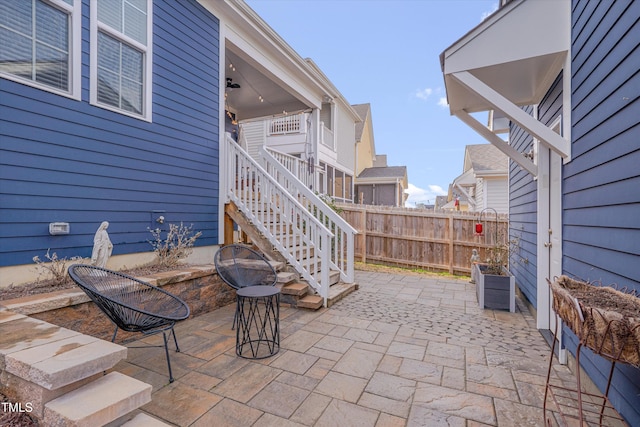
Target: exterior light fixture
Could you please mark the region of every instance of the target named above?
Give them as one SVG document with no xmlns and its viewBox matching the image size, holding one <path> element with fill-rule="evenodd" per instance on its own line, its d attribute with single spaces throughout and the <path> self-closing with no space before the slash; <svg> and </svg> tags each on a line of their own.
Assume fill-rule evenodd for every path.
<svg viewBox="0 0 640 427">
<path fill-rule="evenodd" d="M 70 233 L 70 227 L 69 223 L 63 222 L 52 222 L 54 223 L 49 223 L 49 234 L 52 235 L 65 235 Z"/>
</svg>

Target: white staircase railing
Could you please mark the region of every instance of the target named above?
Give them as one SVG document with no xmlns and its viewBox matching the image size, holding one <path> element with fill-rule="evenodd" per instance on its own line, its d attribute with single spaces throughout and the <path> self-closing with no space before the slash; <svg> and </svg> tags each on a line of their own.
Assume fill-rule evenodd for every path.
<svg viewBox="0 0 640 427">
<path fill-rule="evenodd" d="M 264 161 L 266 171 L 285 189 L 297 200 L 308 209 L 308 211 L 333 233 L 330 249 L 330 256 L 331 268 L 339 271 L 342 280 L 349 283 L 354 282 L 354 245 L 356 230 L 301 181 L 295 174 L 298 170 L 297 166 L 292 169 L 284 165 L 296 165 L 292 162 L 281 163 L 278 159 L 288 155 L 276 152 L 275 150 L 262 147 L 260 153 Z M 273 152 L 279 153 L 274 157 Z"/>
<path fill-rule="evenodd" d="M 234 202 L 239 209 L 300 274 L 318 293 L 324 300 L 326 307 L 330 282 L 330 264 L 322 261 L 329 259 L 333 234 L 296 199 L 286 190 L 237 144 L 230 136 L 227 134 L 221 146 L 221 158 L 224 166 L 222 171 L 226 188 L 222 189 L 225 200 Z"/>
<path fill-rule="evenodd" d="M 264 147 L 269 154 L 289 171 L 308 188 L 313 188 L 314 182 L 314 175 L 311 170 L 311 166 L 308 161 L 299 158 L 285 153 L 283 153 L 268 147 Z"/>
</svg>

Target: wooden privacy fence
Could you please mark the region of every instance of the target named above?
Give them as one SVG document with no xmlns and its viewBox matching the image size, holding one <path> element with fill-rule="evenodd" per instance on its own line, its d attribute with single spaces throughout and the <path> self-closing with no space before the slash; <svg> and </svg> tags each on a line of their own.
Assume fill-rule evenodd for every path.
<svg viewBox="0 0 640 427">
<path fill-rule="evenodd" d="M 508 238 L 508 215 L 498 215 L 498 219 L 491 211 L 485 211 L 480 221 L 480 212 L 436 212 L 428 210 L 385 207 L 365 205 L 340 204 L 341 216 L 358 231 L 355 240 L 355 258 L 365 263 L 370 262 L 407 266 L 439 271 L 447 271 L 452 274 L 470 274 L 470 261 L 474 247 L 479 250 L 480 260 L 486 259 L 486 250 L 498 242 L 506 242 Z M 478 221 L 483 224 L 483 235 L 479 236 L 475 234 L 475 225 Z"/>
</svg>

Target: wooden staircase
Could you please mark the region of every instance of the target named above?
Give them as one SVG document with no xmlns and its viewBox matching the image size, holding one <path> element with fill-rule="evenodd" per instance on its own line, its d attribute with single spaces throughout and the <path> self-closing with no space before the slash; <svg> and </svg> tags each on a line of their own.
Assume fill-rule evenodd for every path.
<svg viewBox="0 0 640 427">
<path fill-rule="evenodd" d="M 287 262 L 283 255 L 277 250 L 273 246 L 263 235 L 246 217 L 232 201 L 225 205 L 225 244 L 237 243 L 233 233 L 235 223 L 239 226 L 243 234 L 240 242 L 250 244 L 266 256 L 272 263 L 278 274 L 278 285 L 281 290 L 281 302 L 295 307 L 316 310 L 323 306 L 323 298 L 317 294 L 313 290 Z M 330 281 L 329 296 L 327 300 L 327 308 L 333 304 L 359 288 L 357 283 L 345 283 L 340 281 L 340 272 L 331 270 L 330 275 Z M 306 248 L 297 248 L 296 251 L 303 256 L 308 255 Z M 294 239 L 290 239 L 292 244 L 297 245 Z"/>
<path fill-rule="evenodd" d="M 357 231 L 279 161 L 265 153 L 262 166 L 228 135 L 221 145 L 221 169 L 221 195 L 225 203 L 225 243 L 237 242 L 233 235 L 234 224 L 239 225 L 251 242 L 269 258 L 278 261 L 285 261 L 323 300 L 323 305 L 328 307 L 332 284 L 332 270 L 337 270 L 340 278 L 346 282 L 354 282 L 354 242 Z"/>
</svg>

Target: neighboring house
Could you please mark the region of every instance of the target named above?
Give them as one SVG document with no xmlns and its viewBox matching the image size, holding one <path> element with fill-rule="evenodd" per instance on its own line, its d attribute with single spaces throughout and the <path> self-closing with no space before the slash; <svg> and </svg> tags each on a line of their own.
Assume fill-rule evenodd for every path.
<svg viewBox="0 0 640 427">
<path fill-rule="evenodd" d="M 34 277 L 33 256 L 42 257 L 50 249 L 59 258 L 90 257 L 94 234 L 102 221 L 108 221 L 113 250 L 108 268 L 132 267 L 153 260 L 149 229 L 167 228 L 169 223 L 184 223 L 200 233 L 191 262 L 212 262 L 214 252 L 228 233 L 225 211 L 236 196 L 232 187 L 240 182 L 259 196 L 258 180 L 280 194 L 276 199 L 283 202 L 295 188 L 272 184 L 274 178 L 258 177 L 261 168 L 249 172 L 255 180 L 248 184 L 249 159 L 229 177 L 230 166 L 238 166 L 240 153 L 232 152 L 237 121 L 280 114 L 284 111 L 313 111 L 316 142 L 320 140 L 320 123 L 332 119 L 332 129 L 343 129 L 354 141 L 355 112 L 342 124 L 337 108 L 351 109 L 335 99 L 337 91 L 311 62 L 304 60 L 241 0 L 137 0 L 135 6 L 124 0 L 35 0 L 28 2 L 2 1 L 3 13 L 15 19 L 1 21 L 0 86 L 0 286 L 29 281 Z M 328 289 L 327 268 L 339 268 L 342 279 L 352 277 L 352 251 L 339 252 L 338 243 L 323 244 L 336 252 L 316 250 L 306 264 L 321 268 Z M 333 237 L 324 224 L 307 217 L 300 228 L 344 244 L 352 238 L 333 225 Z M 350 158 L 336 147 L 336 161 L 345 156 L 343 172 L 353 174 L 354 143 L 343 149 L 352 153 Z M 50 223 L 68 223 L 68 234 L 49 234 Z M 309 213 L 304 211 L 294 218 L 282 216 L 282 221 L 294 221 Z M 310 212 L 320 212 L 323 207 L 314 207 L 309 196 Z M 320 257 L 332 256 L 332 262 L 317 262 Z M 313 280 L 307 268 L 302 276 Z M 31 45 L 48 46 L 31 51 Z M 309 247 L 320 243 L 304 240 Z M 341 178 L 333 173 L 334 183 Z M 291 200 L 289 208 L 298 206 Z"/>
<path fill-rule="evenodd" d="M 359 116 L 361 120 L 356 125 L 355 131 L 356 153 L 356 177 L 365 169 L 373 166 L 376 155 L 374 132 L 372 119 L 371 106 L 368 102 L 363 104 L 354 104 L 352 106 Z"/>
<path fill-rule="evenodd" d="M 319 82 L 330 95 L 324 95 L 320 108 L 310 105 L 302 111 L 282 113 L 268 117 L 240 119 L 240 142 L 257 161 L 261 159 L 260 147 L 267 147 L 278 153 L 295 157 L 307 166 L 299 169 L 302 174 L 299 178 L 313 190 L 342 202 L 352 202 L 355 159 L 355 128 L 360 119 L 357 113 L 313 61 L 307 58 L 305 61 Z M 233 106 L 236 94 L 242 90 L 242 83 L 238 83 L 241 87 L 227 93 L 227 107 L 235 114 Z M 239 76 L 232 81 L 243 82 L 245 75 L 239 70 L 227 74 Z"/>
<path fill-rule="evenodd" d="M 493 208 L 499 213 L 508 213 L 509 206 L 508 175 L 509 158 L 492 144 L 479 144 L 477 145 L 466 145 L 465 150 L 463 173 L 453 180 L 452 186 L 456 191 L 463 194 L 468 206 L 467 210 L 473 212 L 479 212 L 486 208 Z"/>
<path fill-rule="evenodd" d="M 407 170 L 406 166 L 381 166 L 367 168 L 361 172 L 357 178 L 356 191 L 358 203 L 370 205 L 378 205 L 402 207 L 404 206 L 408 196 L 404 191 L 408 186 Z M 378 156 L 379 159 L 384 156 Z"/>
<path fill-rule="evenodd" d="M 538 328 L 550 340 L 556 321 L 546 280 L 564 274 L 584 280 L 613 284 L 640 292 L 640 224 L 640 141 L 640 72 L 638 67 L 640 39 L 640 1 L 597 2 L 585 0 L 564 0 L 552 1 L 521 0 L 501 3 L 501 7 L 442 53 L 441 58 L 450 111 L 511 158 L 509 174 L 510 236 L 519 240 L 519 256 L 529 261 L 525 263 L 513 262 L 511 268 L 518 286 L 535 311 Z M 630 425 L 640 425 L 640 369 L 617 363 L 610 391 L 611 401 Z M 580 360 L 585 373 L 602 389 L 606 386 L 609 362 L 584 350 Z M 576 352 L 577 338 L 569 329 L 563 327 L 561 360 Z M 470 113 L 495 110 L 489 130 L 476 120 Z M 505 128 L 505 121 L 510 121 L 508 143 L 491 131 Z"/>
<path fill-rule="evenodd" d="M 437 203 L 437 209 L 448 211 L 461 211 L 465 212 L 469 211 L 469 202 L 466 195 L 463 193 L 456 187 L 452 184 L 450 184 L 448 190 L 447 196 L 437 196 L 442 198 Z"/>
<path fill-rule="evenodd" d="M 444 196 L 436 196 L 434 207 L 434 210 L 438 210 L 443 209 L 443 208 L 448 202 L 448 195 L 446 196 L 442 195 Z"/>
<path fill-rule="evenodd" d="M 403 207 L 409 195 L 405 192 L 408 188 L 407 166 L 387 166 L 387 155 L 376 154 L 371 111 L 371 106 L 367 103 L 352 105 L 361 118 L 361 122 L 356 125 L 355 133 L 356 141 L 356 174 L 354 199 L 356 203 L 375 205 L 397 206 Z"/>
</svg>

